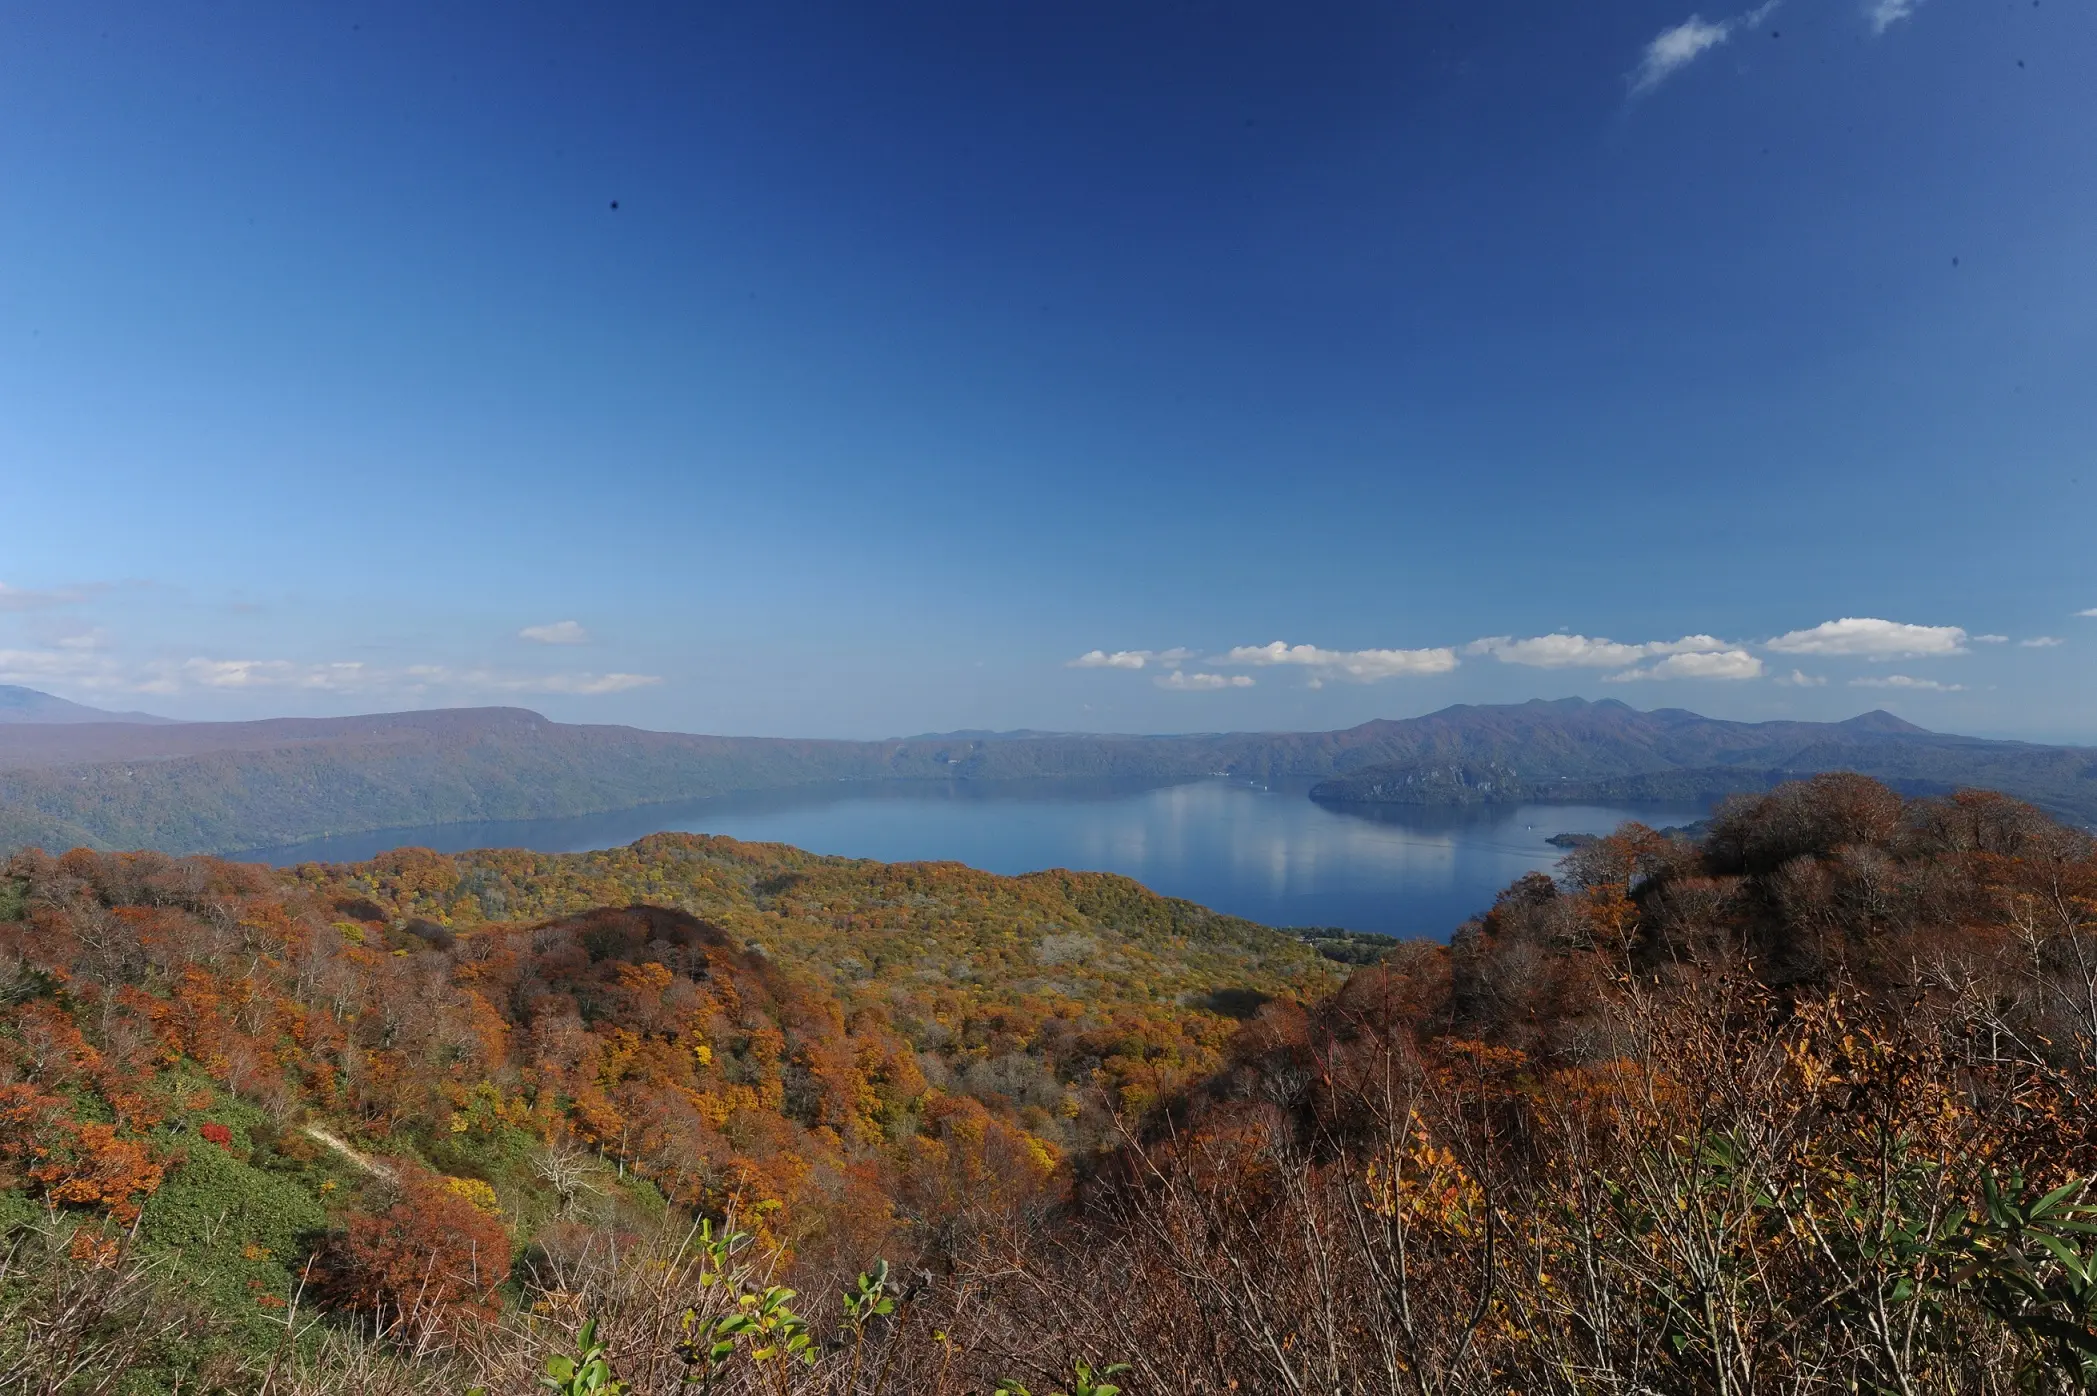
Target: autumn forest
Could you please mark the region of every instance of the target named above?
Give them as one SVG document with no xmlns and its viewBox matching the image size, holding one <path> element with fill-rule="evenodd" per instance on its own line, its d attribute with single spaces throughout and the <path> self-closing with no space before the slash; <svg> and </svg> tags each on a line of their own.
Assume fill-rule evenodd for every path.
<svg viewBox="0 0 2097 1396">
<path fill-rule="evenodd" d="M 1996 794 L 1909 799 L 1860 776 L 1830 775 L 1731 801 L 1698 842 L 1629 825 L 1516 884 L 1450 939 L 1353 954 L 1160 897 L 1107 874 L 986 875 L 954 864 L 885 865 L 681 834 L 593 854 L 394 852 L 367 864 L 286 869 L 141 853 L 16 854 L 0 882 L 0 1387 L 3 1392 L 1193 1392 L 2073 1391 L 2097 1377 L 2097 1135 L 2083 1101 L 2097 1071 L 2097 855 L 2088 836 Z"/>
</svg>

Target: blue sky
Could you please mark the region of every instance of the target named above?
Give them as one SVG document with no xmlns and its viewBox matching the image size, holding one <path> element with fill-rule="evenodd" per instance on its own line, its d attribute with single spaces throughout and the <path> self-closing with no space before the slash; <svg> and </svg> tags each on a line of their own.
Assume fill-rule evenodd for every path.
<svg viewBox="0 0 2097 1396">
<path fill-rule="evenodd" d="M 1581 694 L 1737 716 L 1841 717 L 1878 705 L 1941 729 L 2097 741 L 2097 400 L 2097 8 L 2064 0 L 1786 0 L 1757 11 L 1651 4 L 767 4 L 700 7 L 76 5 L 0 9 L 0 677 L 102 705 L 217 718 L 509 701 L 565 718 L 694 730 L 868 736 L 965 727 L 1156 730 L 1334 726 L 1470 702 Z"/>
</svg>

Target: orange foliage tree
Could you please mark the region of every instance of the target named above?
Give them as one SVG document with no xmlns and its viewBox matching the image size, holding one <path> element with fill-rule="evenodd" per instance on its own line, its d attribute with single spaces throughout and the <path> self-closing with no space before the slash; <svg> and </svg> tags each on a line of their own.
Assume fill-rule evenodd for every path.
<svg viewBox="0 0 2097 1396">
<path fill-rule="evenodd" d="M 492 1314 L 497 1291 L 510 1274 L 510 1242 L 500 1217 L 475 1204 L 470 1195 L 418 1170 L 404 1170 L 399 1178 L 399 1199 L 381 1213 L 353 1215 L 328 1258 L 328 1286 L 340 1304 L 376 1316 L 382 1329 L 399 1324 L 414 1329 L 452 1325 L 465 1318 Z"/>
</svg>

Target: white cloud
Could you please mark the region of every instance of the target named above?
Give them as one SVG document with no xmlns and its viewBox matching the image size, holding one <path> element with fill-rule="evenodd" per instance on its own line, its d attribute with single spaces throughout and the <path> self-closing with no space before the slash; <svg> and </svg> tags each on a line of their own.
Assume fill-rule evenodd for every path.
<svg viewBox="0 0 2097 1396">
<path fill-rule="evenodd" d="M 1631 82 L 1633 93 L 1642 93 L 1650 90 L 1707 50 L 1725 42 L 1731 36 L 1733 25 L 1729 22 L 1712 23 L 1694 15 L 1682 23 L 1663 31 L 1649 42 Z"/>
<path fill-rule="evenodd" d="M 1970 637 L 1973 642 L 1988 644 L 2003 644 L 2008 642 L 2009 637 L 1998 634 L 1979 634 Z"/>
<path fill-rule="evenodd" d="M 1876 661 L 1904 658 L 1951 656 L 1964 653 L 1968 635 L 1961 627 L 1914 625 L 1873 618 L 1842 618 L 1808 629 L 1789 632 L 1767 642 L 1767 649 L 1787 654 L 1858 657 Z"/>
<path fill-rule="evenodd" d="M 538 678 L 512 681 L 510 691 L 530 693 L 561 694 L 593 696 L 626 691 L 662 683 L 662 677 L 630 673 L 615 672 L 603 674 L 554 674 Z"/>
<path fill-rule="evenodd" d="M 627 673 L 558 672 L 549 674 L 518 674 L 480 669 L 460 671 L 443 666 L 425 665 L 408 667 L 401 675 L 418 693 L 432 688 L 471 693 L 541 695 L 601 695 L 662 683 L 661 677 Z"/>
<path fill-rule="evenodd" d="M 1765 670 L 1759 658 L 1740 648 L 1711 652 L 1687 652 L 1672 654 L 1643 669 L 1636 669 L 1610 676 L 1606 682 L 1626 682 L 1645 679 L 1667 680 L 1674 679 L 1745 680 L 1760 678 Z"/>
<path fill-rule="evenodd" d="M 1245 688 L 1253 686 L 1255 681 L 1248 675 L 1236 675 L 1228 676 L 1210 673 L 1194 673 L 1176 671 L 1157 677 L 1154 681 L 1159 688 L 1177 691 L 1213 691 L 1231 688 Z"/>
<path fill-rule="evenodd" d="M 1692 635 L 1673 641 L 1630 644 L 1575 634 L 1561 633 L 1520 639 L 1504 636 L 1480 638 L 1463 647 L 1466 653 L 1477 655 L 1490 654 L 1500 662 L 1542 668 L 1592 667 L 1620 667 L 1649 657 L 1729 651 L 1727 643 L 1710 635 Z"/>
<path fill-rule="evenodd" d="M 1107 668 L 1139 670 L 1156 657 L 1155 652 L 1146 650 L 1106 652 L 1098 648 L 1068 662 L 1066 667 L 1077 668 Z"/>
<path fill-rule="evenodd" d="M 2077 617 L 2088 618 L 2097 618 L 2097 607 L 2086 609 L 2076 613 Z"/>
<path fill-rule="evenodd" d="M 2019 642 L 2021 647 L 2032 648 L 2048 648 L 2062 645 L 2064 641 L 2057 637 L 2043 635 L 2025 639 Z"/>
<path fill-rule="evenodd" d="M 1650 667 L 1650 673 L 1657 678 L 1678 678 L 1740 680 L 1759 678 L 1764 672 L 1763 662 L 1757 657 L 1740 648 L 1713 652 L 1684 652 L 1665 657 Z"/>
<path fill-rule="evenodd" d="M 1910 17 L 1921 0 L 1867 0 L 1865 12 L 1875 35 L 1882 34 L 1894 24 Z"/>
<path fill-rule="evenodd" d="M 1906 675 L 1894 674 L 1876 678 L 1863 678 L 1851 680 L 1850 686 L 1858 687 L 1941 692 L 1955 692 L 1964 691 L 1964 685 L 1942 683 L 1935 680 L 1914 678 Z"/>
<path fill-rule="evenodd" d="M 224 660 L 193 658 L 182 662 L 174 672 L 191 685 L 215 689 L 242 689 L 287 688 L 332 691 L 353 691 L 367 687 L 370 676 L 362 662 L 303 664 L 285 660 Z"/>
<path fill-rule="evenodd" d="M 588 643 L 591 638 L 586 629 L 578 622 L 571 619 L 525 627 L 518 632 L 519 638 L 538 643 L 553 645 L 578 645 Z"/>
<path fill-rule="evenodd" d="M 120 671 L 112 659 L 90 651 L 77 649 L 0 649 L 0 682 L 33 686 L 43 683 L 58 683 L 85 688 L 119 687 Z"/>
<path fill-rule="evenodd" d="M 1629 80 L 1633 96 L 1646 93 L 1709 50 L 1725 43 L 1740 29 L 1757 25 L 1777 8 L 1777 0 L 1771 0 L 1753 11 L 1715 22 L 1693 15 L 1678 25 L 1662 31 L 1647 44 L 1638 67 Z"/>
<path fill-rule="evenodd" d="M 1647 653 L 1642 645 L 1617 643 L 1606 639 L 1569 634 L 1556 634 L 1517 640 L 1510 636 L 1485 637 L 1465 645 L 1465 652 L 1475 655 L 1489 654 L 1502 662 L 1544 668 L 1577 667 L 1613 667 L 1635 662 Z"/>
<path fill-rule="evenodd" d="M 1795 668 L 1790 675 L 1778 677 L 1775 681 L 1779 684 L 1797 687 L 1812 687 L 1825 686 L 1827 681 L 1825 677 L 1808 675 Z"/>
<path fill-rule="evenodd" d="M 1067 662 L 1065 668 L 1104 668 L 1139 670 L 1152 663 L 1168 668 L 1177 668 L 1195 655 L 1195 651 L 1182 647 L 1177 647 L 1161 651 L 1143 650 L 1127 650 L 1111 652 L 1096 649 Z"/>
<path fill-rule="evenodd" d="M 1392 677 L 1444 673 L 1457 667 L 1459 662 L 1454 648 L 1329 650 L 1306 644 L 1290 645 L 1278 640 L 1263 646 L 1237 646 L 1212 662 L 1222 664 L 1259 667 L 1285 665 L 1310 668 L 1323 677 L 1344 677 L 1364 683 Z"/>
</svg>

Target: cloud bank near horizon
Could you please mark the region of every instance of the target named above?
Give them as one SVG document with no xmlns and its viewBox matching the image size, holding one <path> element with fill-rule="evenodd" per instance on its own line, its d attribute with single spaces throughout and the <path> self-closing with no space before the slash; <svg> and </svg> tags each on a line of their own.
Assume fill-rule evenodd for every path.
<svg viewBox="0 0 2097 1396">
<path fill-rule="evenodd" d="M 1961 626 L 1920 624 L 1873 617 L 1842 617 L 1756 641 L 1728 640 L 1709 633 L 1692 633 L 1670 640 L 1628 642 L 1567 631 L 1525 637 L 1485 636 L 1462 644 L 1411 648 L 1338 649 L 1283 641 L 1236 646 L 1206 656 L 1201 662 L 1219 669 L 1287 666 L 1306 670 L 1309 688 L 1337 680 L 1365 683 L 1448 674 L 1469 658 L 1543 670 L 1613 670 L 1602 678 L 1607 683 L 1690 681 L 1739 682 L 1767 679 L 1792 687 L 1824 687 L 1828 676 L 1796 669 L 1773 674 L 1763 654 L 1876 664 L 1898 660 L 1947 659 L 1970 655 L 1974 644 L 2011 645 L 2009 636 L 1973 633 Z M 1070 668 L 1139 670 L 1154 664 L 1173 670 L 1193 661 L 1198 651 L 1182 647 L 1166 650 L 1091 650 L 1065 663 Z M 1896 687 L 1921 692 L 1961 692 L 1964 686 L 1895 675 L 1891 678 L 1851 680 L 1852 686 Z M 1184 691 L 1210 691 L 1251 685 L 1222 682 L 1160 682 L 1160 687 Z M 2043 634 L 2016 642 L 2015 649 L 2050 649 L 2066 642 Z"/>
<path fill-rule="evenodd" d="M 532 673 L 486 667 L 425 664 L 388 667 L 357 661 L 301 661 L 278 658 L 224 658 L 204 656 L 126 663 L 94 646 L 65 646 L 39 649 L 0 649 L 0 683 L 57 686 L 99 698 L 116 695 L 170 697 L 210 693 L 307 692 L 403 701 L 525 695 L 601 696 L 662 684 L 661 676 L 627 672 L 560 671 Z"/>
<path fill-rule="evenodd" d="M 1366 682 L 1405 675 L 1445 673 L 1457 667 L 1458 660 L 1453 648 L 1330 650 L 1306 644 L 1291 645 L 1278 640 L 1265 645 L 1235 647 L 1213 662 L 1241 666 L 1293 666 L 1311 669 L 1314 685 L 1334 677 Z"/>
<path fill-rule="evenodd" d="M 1919 670 L 1887 675 L 1894 662 L 1936 665 L 1988 653 L 1994 662 L 2046 662 L 2079 644 L 2082 631 L 2012 636 L 1951 624 L 1846 615 L 1773 634 L 1743 638 L 1697 629 L 1668 638 L 1624 640 L 1566 629 L 1542 634 L 1490 634 L 1457 643 L 1349 647 L 1283 639 L 1218 647 L 1092 648 L 1064 662 L 1064 668 L 1139 674 L 1163 693 L 1229 693 L 1271 687 L 1305 689 L 1432 680 L 1476 662 L 1561 673 L 1587 671 L 1607 685 L 1767 682 L 1789 688 L 1876 687 L 1924 694 L 1965 692 L 1971 686 Z M 0 583 L 0 614 L 28 643 L 0 641 L 0 682 L 71 692 L 91 704 L 121 695 L 173 698 L 275 693 L 343 696 L 413 704 L 496 701 L 515 695 L 609 696 L 671 683 L 642 664 L 601 663 L 587 668 L 508 664 L 436 651 L 423 663 L 400 658 L 387 663 L 256 650 L 128 646 L 95 622 L 109 595 L 140 583 L 23 587 Z M 578 619 L 564 617 L 500 632 L 511 641 L 557 649 L 599 644 L 598 637 Z M 2097 620 L 2097 606 L 2071 613 Z"/>
</svg>

